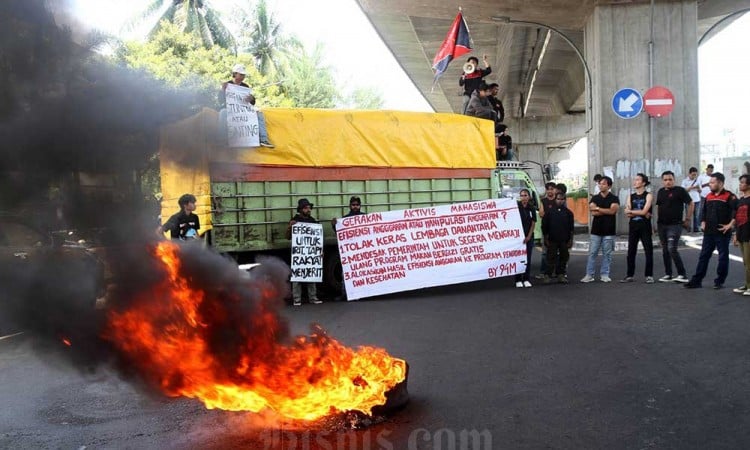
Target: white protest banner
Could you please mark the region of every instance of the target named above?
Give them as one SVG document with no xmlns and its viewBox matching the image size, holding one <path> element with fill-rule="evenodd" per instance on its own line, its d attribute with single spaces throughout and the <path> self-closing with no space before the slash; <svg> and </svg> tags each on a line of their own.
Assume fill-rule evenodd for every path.
<svg viewBox="0 0 750 450">
<path fill-rule="evenodd" d="M 226 100 L 228 143 L 229 147 L 256 147 L 260 146 L 258 119 L 254 106 L 248 103 L 246 99 L 252 92 L 249 88 L 228 83 L 226 87 L 225 96 Z"/>
<path fill-rule="evenodd" d="M 296 282 L 322 282 L 323 268 L 323 229 L 321 224 L 297 222 L 292 228 L 292 245 L 291 266 L 292 274 L 291 281 Z"/>
<path fill-rule="evenodd" d="M 348 299 L 352 300 L 389 293 L 513 275 L 526 271 L 526 251 L 521 220 L 516 200 L 506 198 L 353 216 L 342 218 L 337 223 L 337 238 Z"/>
</svg>

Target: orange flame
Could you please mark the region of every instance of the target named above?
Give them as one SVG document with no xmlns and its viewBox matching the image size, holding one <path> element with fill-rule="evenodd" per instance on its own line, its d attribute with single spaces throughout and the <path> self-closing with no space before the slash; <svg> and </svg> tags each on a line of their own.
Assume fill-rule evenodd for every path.
<svg viewBox="0 0 750 450">
<path fill-rule="evenodd" d="M 261 303 L 248 317 L 250 334 L 241 336 L 238 354 L 228 358 L 213 351 L 216 324 L 209 321 L 217 319 L 220 324 L 233 320 L 208 297 L 217 295 L 192 288 L 190 280 L 181 275 L 180 247 L 170 242 L 160 242 L 155 250 L 155 255 L 164 265 L 167 275 L 150 298 L 142 298 L 127 310 L 110 312 L 107 338 L 136 363 L 146 378 L 158 384 L 166 394 L 200 399 L 210 409 L 257 412 L 270 410 L 286 418 L 310 421 L 340 412 L 359 411 L 370 414 L 373 407 L 386 403 L 385 393 L 406 377 L 406 365 L 403 360 L 391 357 L 383 348 L 360 347 L 356 351 L 341 344 L 317 327 L 310 336 L 298 336 L 290 346 L 278 343 L 286 331 L 273 306 L 280 295 L 272 284 L 260 282 Z M 237 302 L 238 296 L 224 292 L 222 302 Z"/>
</svg>

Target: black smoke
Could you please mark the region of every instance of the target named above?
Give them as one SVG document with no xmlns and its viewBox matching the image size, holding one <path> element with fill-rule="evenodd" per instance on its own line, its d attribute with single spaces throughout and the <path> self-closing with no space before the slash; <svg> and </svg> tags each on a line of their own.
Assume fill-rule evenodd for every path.
<svg viewBox="0 0 750 450">
<path fill-rule="evenodd" d="M 12 222 L 34 230 L 43 238 L 19 246 L 11 232 L 0 228 L 0 283 L 4 291 L 0 299 L 0 335 L 21 330 L 34 339 L 36 348 L 59 351 L 86 369 L 117 359 L 116 353 L 102 337 L 107 308 L 95 307 L 95 300 L 109 294 L 108 308 L 125 308 L 134 296 L 159 282 L 163 269 L 148 254 L 157 239 L 158 205 L 151 192 L 143 189 L 143 181 L 158 169 L 157 149 L 161 126 L 192 115 L 202 107 L 200 94 L 171 87 L 140 72 L 114 64 L 92 50 L 94 44 L 74 42 L 72 30 L 58 26 L 43 0 L 2 0 L 0 6 L 0 223 Z M 202 248 L 190 251 L 186 271 L 206 289 L 212 289 L 217 281 L 237 283 L 236 265 Z M 255 309 L 256 296 L 243 293 L 236 315 Z M 220 346 L 237 336 L 218 336 L 213 339 Z"/>
</svg>

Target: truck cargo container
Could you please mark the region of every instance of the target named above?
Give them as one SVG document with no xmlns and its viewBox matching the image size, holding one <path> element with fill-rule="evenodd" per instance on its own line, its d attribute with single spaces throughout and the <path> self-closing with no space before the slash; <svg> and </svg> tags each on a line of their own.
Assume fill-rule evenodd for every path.
<svg viewBox="0 0 750 450">
<path fill-rule="evenodd" d="M 287 224 L 295 212 L 298 199 L 306 198 L 314 204 L 313 216 L 325 225 L 324 284 L 337 290 L 341 281 L 335 233 L 329 221 L 348 213 L 349 198 L 354 195 L 361 197 L 365 213 L 397 210 L 496 198 L 500 190 L 495 154 L 492 121 L 451 114 L 404 112 L 295 109 L 269 109 L 264 111 L 269 135 L 277 148 L 228 148 L 219 123 L 219 113 L 208 108 L 191 117 L 163 127 L 160 142 L 160 161 L 162 192 L 162 222 L 178 210 L 177 199 L 184 193 L 192 193 L 198 198 L 197 211 L 201 221 L 201 233 L 216 250 L 229 254 L 241 262 L 251 262 L 260 254 L 274 254 L 288 258 L 290 243 L 285 235 Z"/>
</svg>

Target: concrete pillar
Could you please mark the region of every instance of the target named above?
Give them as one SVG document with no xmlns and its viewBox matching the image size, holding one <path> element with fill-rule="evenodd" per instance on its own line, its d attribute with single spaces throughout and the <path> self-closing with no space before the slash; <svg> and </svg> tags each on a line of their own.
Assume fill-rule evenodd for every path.
<svg viewBox="0 0 750 450">
<path fill-rule="evenodd" d="M 651 6 L 647 4 L 604 5 L 595 7 L 585 26 L 585 55 L 592 74 L 593 127 L 588 136 L 588 148 L 589 180 L 597 173 L 603 173 L 604 167 L 613 167 L 615 176 L 614 193 L 631 187 L 630 176 L 618 178 L 617 161 L 649 161 L 648 175 L 654 177 L 653 190 L 660 188 L 658 177 L 665 166 L 655 167 L 655 161 L 671 161 L 679 183 L 691 165 L 698 165 L 699 159 L 698 66 L 697 61 L 697 2 L 693 1 L 656 2 L 653 17 L 653 85 L 662 85 L 671 90 L 675 98 L 675 107 L 670 116 L 652 119 L 644 112 L 632 119 L 621 119 L 612 111 L 612 97 L 619 89 L 629 87 L 644 93 L 651 87 L 649 80 L 649 42 L 651 38 Z M 618 232 L 627 231 L 627 222 L 622 214 L 618 218 Z M 650 149 L 651 138 L 649 121 L 653 121 L 653 156 Z M 626 198 L 620 198 L 623 206 Z"/>
</svg>

